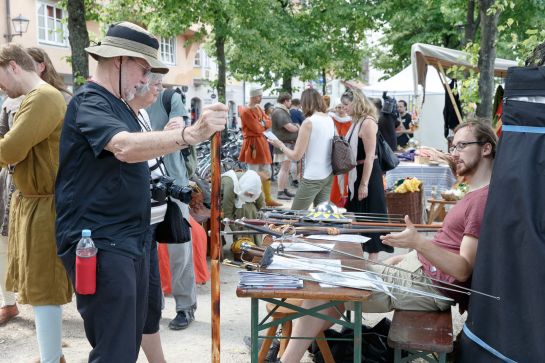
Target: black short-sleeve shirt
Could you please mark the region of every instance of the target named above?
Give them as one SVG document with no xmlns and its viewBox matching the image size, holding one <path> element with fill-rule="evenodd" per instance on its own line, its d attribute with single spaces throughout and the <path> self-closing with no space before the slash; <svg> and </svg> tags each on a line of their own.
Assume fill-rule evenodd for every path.
<svg viewBox="0 0 545 363">
<path fill-rule="evenodd" d="M 93 239 L 98 248 L 134 257 L 142 256 L 146 231 L 149 226 L 150 214 L 150 192 L 149 185 L 150 175 L 147 162 L 129 163 L 118 161 L 111 152 L 104 149 L 113 136 L 121 131 L 140 132 L 141 128 L 126 104 L 98 84 L 90 82 L 80 88 L 68 105 L 60 141 L 60 163 L 56 183 L 55 197 L 57 217 L 56 230 L 58 253 L 62 256 L 73 250 L 80 238 L 82 229 L 91 229 Z"/>
</svg>

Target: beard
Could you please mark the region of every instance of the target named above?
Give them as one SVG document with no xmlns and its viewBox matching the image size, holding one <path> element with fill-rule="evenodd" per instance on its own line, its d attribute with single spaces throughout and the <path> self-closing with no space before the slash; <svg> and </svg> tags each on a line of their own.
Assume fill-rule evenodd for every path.
<svg viewBox="0 0 545 363">
<path fill-rule="evenodd" d="M 478 164 L 478 160 L 467 160 L 469 161 L 464 161 L 456 163 L 456 171 L 458 176 L 465 176 L 473 174 L 473 173 L 477 168 Z"/>
<path fill-rule="evenodd" d="M 133 100 L 135 96 L 136 92 L 136 89 L 134 88 L 130 88 L 132 89 L 125 89 L 124 92 L 124 97 L 125 101 L 129 102 Z"/>
</svg>

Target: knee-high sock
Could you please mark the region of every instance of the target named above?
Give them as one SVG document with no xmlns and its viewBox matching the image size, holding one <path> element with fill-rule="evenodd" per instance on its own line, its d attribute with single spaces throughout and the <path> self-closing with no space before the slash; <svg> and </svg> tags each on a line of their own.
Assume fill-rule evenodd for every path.
<svg viewBox="0 0 545 363">
<path fill-rule="evenodd" d="M 38 343 L 40 354 L 40 359 L 41 363 L 58 363 L 62 354 L 61 342 L 62 324 L 62 309 L 60 305 L 46 305 L 42 306 L 33 306 L 35 317 L 36 330 Z"/>
<path fill-rule="evenodd" d="M 0 235 L 0 306 L 9 305 L 14 305 L 16 301 L 15 294 L 6 290 L 6 282 L 8 259 L 8 237 Z"/>
</svg>

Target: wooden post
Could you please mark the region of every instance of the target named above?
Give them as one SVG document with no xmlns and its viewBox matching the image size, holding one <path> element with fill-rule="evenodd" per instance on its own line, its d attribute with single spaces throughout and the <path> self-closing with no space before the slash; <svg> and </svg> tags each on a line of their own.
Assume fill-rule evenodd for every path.
<svg viewBox="0 0 545 363">
<path fill-rule="evenodd" d="M 462 117 L 454 98 L 454 96 L 450 87 L 447 81 L 447 78 L 443 68 L 440 62 L 438 60 L 437 65 L 437 70 L 446 92 L 447 92 L 449 96 L 457 117 L 460 124 L 462 123 Z"/>
<path fill-rule="evenodd" d="M 211 218 L 210 222 L 211 242 L 211 312 L 212 326 L 211 330 L 212 338 L 212 346 L 211 361 L 214 363 L 220 363 L 220 266 L 220 252 L 222 247 L 220 236 L 220 223 L 221 203 L 220 199 L 221 179 L 221 172 L 220 168 L 221 158 L 220 154 L 221 142 L 221 133 L 217 132 L 212 138 L 211 149 L 211 182 Z"/>
</svg>

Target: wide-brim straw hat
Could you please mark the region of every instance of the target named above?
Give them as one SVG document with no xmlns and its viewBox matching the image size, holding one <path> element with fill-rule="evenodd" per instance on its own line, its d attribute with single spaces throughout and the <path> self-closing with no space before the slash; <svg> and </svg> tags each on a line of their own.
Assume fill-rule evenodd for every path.
<svg viewBox="0 0 545 363">
<path fill-rule="evenodd" d="M 146 60 L 150 66 L 152 72 L 166 74 L 170 69 L 158 59 L 159 42 L 155 37 L 144 29 L 130 22 L 123 22 L 111 25 L 104 39 L 96 45 L 84 48 L 95 60 L 98 57 L 109 58 L 125 56 L 139 58 Z"/>
</svg>

